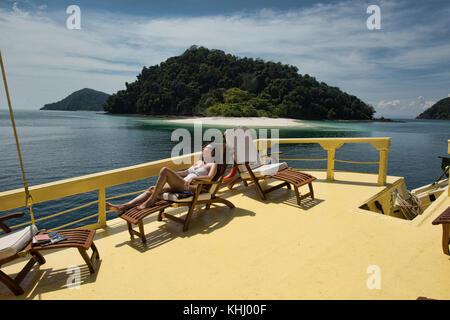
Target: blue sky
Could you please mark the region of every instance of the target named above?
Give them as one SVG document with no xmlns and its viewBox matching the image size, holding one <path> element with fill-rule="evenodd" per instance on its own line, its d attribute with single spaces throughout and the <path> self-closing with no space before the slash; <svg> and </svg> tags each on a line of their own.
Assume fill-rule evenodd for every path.
<svg viewBox="0 0 450 320">
<path fill-rule="evenodd" d="M 46 103 L 57 101 L 76 90 L 87 87 L 111 93 L 124 88 L 124 83 L 133 81 L 143 67 L 160 63 L 169 57 L 180 54 L 193 44 L 221 50 L 240 56 L 256 57 L 296 65 L 302 74 L 307 73 L 322 81 L 359 97 L 376 108 L 377 116 L 414 117 L 435 102 L 450 95 L 450 32 L 449 27 L 450 1 L 296 1 L 292 0 L 278 1 L 178 1 L 122 1 L 0 0 L 0 47 L 5 61 L 14 107 L 18 109 L 37 109 Z M 67 30 L 65 23 L 67 17 L 66 8 L 74 3 L 81 8 L 81 30 Z M 381 30 L 368 30 L 366 26 L 367 6 L 377 4 L 381 10 Z M 4 92 L 0 91 L 0 106 L 6 107 Z"/>
</svg>

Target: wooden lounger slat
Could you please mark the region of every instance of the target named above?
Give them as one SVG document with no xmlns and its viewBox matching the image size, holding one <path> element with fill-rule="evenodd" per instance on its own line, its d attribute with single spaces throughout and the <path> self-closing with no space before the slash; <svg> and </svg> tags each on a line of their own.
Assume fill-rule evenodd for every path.
<svg viewBox="0 0 450 320">
<path fill-rule="evenodd" d="M 94 262 L 99 259 L 99 254 L 97 249 L 93 241 L 95 236 L 96 232 L 95 230 L 80 229 L 70 229 L 66 230 L 58 230 L 57 232 L 66 237 L 66 240 L 53 244 L 46 246 L 34 245 L 31 243 L 24 249 L 34 255 L 44 250 L 60 249 L 69 248 L 77 248 L 80 254 L 86 263 L 89 269 L 90 273 L 95 273 Z M 90 257 L 87 253 L 88 249 L 92 249 L 92 254 Z M 42 234 L 47 232 L 41 232 Z"/>
<path fill-rule="evenodd" d="M 441 224 L 442 226 L 442 249 L 445 254 L 450 255 L 450 207 L 449 207 L 441 213 L 432 223 L 433 225 L 437 225 Z"/>
<path fill-rule="evenodd" d="M 168 207 L 170 206 L 170 202 L 162 200 L 155 203 L 155 205 L 151 207 L 143 209 L 144 210 L 138 210 L 136 207 L 129 210 L 122 214 L 120 217 L 129 222 L 133 224 L 136 224 L 141 220 L 150 214 L 156 212 L 163 210 Z"/>
<path fill-rule="evenodd" d="M 46 250 L 57 248 L 66 248 L 71 247 L 87 249 L 91 247 L 95 234 L 95 230 L 75 229 L 68 230 L 62 230 L 56 231 L 59 233 L 67 238 L 67 239 L 57 243 L 46 246 L 35 245 L 29 244 L 26 250 L 31 250 L 35 251 Z"/>
<path fill-rule="evenodd" d="M 127 223 L 128 230 L 131 238 L 135 235 L 141 238 L 142 242 L 145 243 L 146 241 L 144 232 L 143 219 L 147 216 L 158 211 L 160 215 L 165 209 L 171 205 L 171 203 L 165 200 L 161 200 L 156 202 L 153 206 L 140 210 L 135 207 L 128 210 L 119 217 L 124 219 Z M 139 226 L 139 231 L 133 230 L 133 224 Z"/>
<path fill-rule="evenodd" d="M 316 178 L 306 173 L 291 169 L 292 168 L 287 168 L 280 171 L 273 175 L 270 175 L 271 178 L 285 182 L 283 183 L 268 189 L 263 193 L 267 193 L 275 190 L 285 185 L 289 188 L 289 184 L 293 186 L 295 193 L 298 205 L 301 205 L 301 200 L 306 199 L 304 198 L 311 197 L 314 201 L 314 193 L 312 183 Z M 307 184 L 309 188 L 309 192 L 303 195 L 300 194 L 298 188 Z"/>
<path fill-rule="evenodd" d="M 432 223 L 434 225 L 442 224 L 446 223 L 450 223 L 450 207 L 448 207 L 445 211 L 438 216 Z"/>
<path fill-rule="evenodd" d="M 308 174 L 299 171 L 293 170 L 288 168 L 278 172 L 277 174 L 271 175 L 272 178 L 290 183 L 297 187 L 307 184 L 315 180 L 316 180 L 316 178 Z"/>
</svg>

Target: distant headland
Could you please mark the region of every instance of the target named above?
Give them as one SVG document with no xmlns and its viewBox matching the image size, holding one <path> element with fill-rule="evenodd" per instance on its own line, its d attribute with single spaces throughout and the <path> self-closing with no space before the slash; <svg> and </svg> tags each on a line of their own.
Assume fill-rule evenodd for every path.
<svg viewBox="0 0 450 320">
<path fill-rule="evenodd" d="M 87 88 L 85 88 L 74 92 L 65 98 L 57 102 L 44 105 L 40 110 L 52 110 L 75 111 L 103 111 L 103 106 L 109 97 L 109 94 L 99 91 Z"/>
<path fill-rule="evenodd" d="M 107 100 L 104 107 L 105 111 L 112 114 L 136 114 L 158 116 L 164 115 L 198 117 L 254 117 L 285 118 L 309 120 L 372 120 L 375 112 L 373 107 L 365 103 L 355 96 L 346 93 L 337 88 L 318 81 L 307 74 L 301 75 L 295 66 L 244 57 L 237 57 L 219 50 L 212 50 L 202 47 L 193 46 L 179 56 L 172 57 L 157 65 L 143 68 L 136 81 L 125 84 L 126 89 L 113 94 Z"/>
<path fill-rule="evenodd" d="M 426 110 L 417 117 L 417 119 L 425 119 L 446 120 L 450 120 L 450 97 L 449 97 L 442 99 Z"/>
</svg>

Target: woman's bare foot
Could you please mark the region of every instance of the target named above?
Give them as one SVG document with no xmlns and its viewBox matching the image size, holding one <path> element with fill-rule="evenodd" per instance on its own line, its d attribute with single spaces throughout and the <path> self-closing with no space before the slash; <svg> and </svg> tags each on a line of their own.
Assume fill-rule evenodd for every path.
<svg viewBox="0 0 450 320">
<path fill-rule="evenodd" d="M 114 205 L 108 202 L 106 202 L 106 208 L 115 212 L 120 216 L 121 215 L 126 211 L 126 209 L 124 205 Z"/>
<path fill-rule="evenodd" d="M 142 210 L 146 208 L 151 207 L 154 203 L 154 201 L 146 201 L 138 206 L 137 207 L 138 210 Z"/>
</svg>

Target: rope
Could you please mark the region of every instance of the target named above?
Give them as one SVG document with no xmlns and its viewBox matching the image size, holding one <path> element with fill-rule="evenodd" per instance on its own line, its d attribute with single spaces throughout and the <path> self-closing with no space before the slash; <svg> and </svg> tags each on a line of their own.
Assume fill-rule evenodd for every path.
<svg viewBox="0 0 450 320">
<path fill-rule="evenodd" d="M 397 194 L 396 202 L 397 204 L 400 208 L 402 213 L 405 217 L 405 218 L 409 220 L 413 220 L 416 216 L 422 213 L 420 205 L 421 205 L 421 202 L 419 198 L 411 193 L 412 192 L 407 191 L 408 197 L 409 195 L 408 199 L 403 198 L 400 194 Z"/>
<path fill-rule="evenodd" d="M 14 133 L 19 160 L 21 169 L 23 182 L 25 191 L 25 204 L 29 209 L 31 221 L 33 225 L 35 225 L 34 216 L 32 209 L 32 197 L 29 191 L 23 164 L 18 137 L 15 124 L 11 103 L 6 77 L 2 56 L 0 50 L 0 62 L 2 73 L 5 90 L 8 103 L 11 120 Z"/>
<path fill-rule="evenodd" d="M 368 162 L 356 161 L 343 160 L 335 159 L 336 162 L 348 163 L 357 164 L 379 164 L 379 161 Z"/>
<path fill-rule="evenodd" d="M 278 160 L 294 161 L 324 161 L 328 160 L 327 158 L 313 159 L 309 158 L 305 159 L 291 158 L 281 158 Z"/>
</svg>

